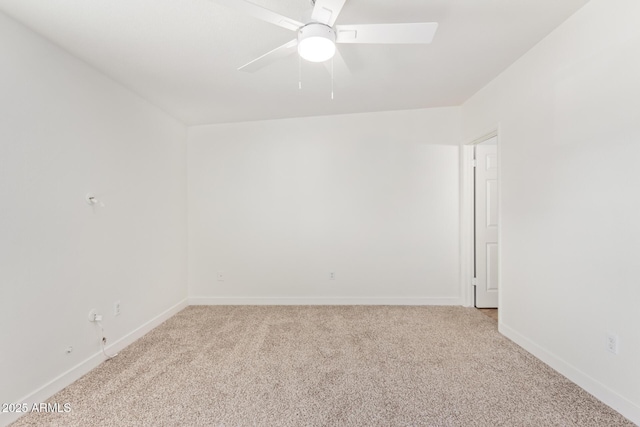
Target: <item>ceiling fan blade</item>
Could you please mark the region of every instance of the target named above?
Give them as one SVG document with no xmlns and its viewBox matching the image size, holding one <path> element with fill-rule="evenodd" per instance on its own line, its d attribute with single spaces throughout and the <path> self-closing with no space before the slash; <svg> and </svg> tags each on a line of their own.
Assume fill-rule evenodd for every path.
<svg viewBox="0 0 640 427">
<path fill-rule="evenodd" d="M 213 0 L 214 2 L 245 13 L 263 21 L 288 29 L 292 31 L 296 31 L 305 24 L 284 16 L 245 0 Z"/>
<path fill-rule="evenodd" d="M 294 39 L 277 48 L 238 68 L 239 71 L 254 72 L 274 62 L 279 59 L 283 58 L 297 52 L 296 48 L 298 43 L 298 39 Z"/>
<path fill-rule="evenodd" d="M 344 5 L 346 0 L 316 0 L 314 8 L 312 14 L 312 19 L 317 22 L 323 23 L 332 27 L 334 24 Z"/>
<path fill-rule="evenodd" d="M 414 23 L 390 24 L 340 25 L 336 26 L 336 43 L 358 43 L 381 44 L 412 44 L 431 43 L 437 29 L 438 24 L 434 22 L 430 23 Z"/>
</svg>

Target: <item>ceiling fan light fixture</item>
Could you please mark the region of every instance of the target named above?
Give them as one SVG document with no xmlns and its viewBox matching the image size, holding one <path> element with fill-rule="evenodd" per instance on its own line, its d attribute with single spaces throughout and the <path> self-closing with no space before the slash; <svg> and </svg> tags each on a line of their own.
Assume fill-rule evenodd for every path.
<svg viewBox="0 0 640 427">
<path fill-rule="evenodd" d="M 304 59 L 311 62 L 323 62 L 333 57 L 336 51 L 335 41 L 336 37 L 335 31 L 330 27 L 324 24 L 318 23 L 311 23 L 301 28 L 298 33 L 298 53 Z"/>
</svg>

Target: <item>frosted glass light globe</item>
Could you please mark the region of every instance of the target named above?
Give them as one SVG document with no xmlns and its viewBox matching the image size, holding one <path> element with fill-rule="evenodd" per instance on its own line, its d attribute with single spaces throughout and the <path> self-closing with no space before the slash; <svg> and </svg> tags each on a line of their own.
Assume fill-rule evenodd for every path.
<svg viewBox="0 0 640 427">
<path fill-rule="evenodd" d="M 306 60 L 312 62 L 323 62 L 333 57 L 336 51 L 335 40 L 335 31 L 330 27 L 323 24 L 313 23 L 305 26 L 300 29 L 298 35 L 298 51 L 301 57 Z"/>
</svg>

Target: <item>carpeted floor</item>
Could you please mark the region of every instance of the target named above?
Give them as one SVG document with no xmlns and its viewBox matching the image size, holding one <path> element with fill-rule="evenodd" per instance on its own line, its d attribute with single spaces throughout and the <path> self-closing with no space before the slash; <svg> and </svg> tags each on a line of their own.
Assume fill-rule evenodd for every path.
<svg viewBox="0 0 640 427">
<path fill-rule="evenodd" d="M 17 421 L 14 426 L 394 426 L 628 426 L 634 425 L 498 333 L 495 321 L 472 308 L 450 307 L 342 306 L 194 306 L 187 308 L 72 385 L 52 397 L 49 402 L 71 403 L 71 413 L 32 413 Z"/>
</svg>

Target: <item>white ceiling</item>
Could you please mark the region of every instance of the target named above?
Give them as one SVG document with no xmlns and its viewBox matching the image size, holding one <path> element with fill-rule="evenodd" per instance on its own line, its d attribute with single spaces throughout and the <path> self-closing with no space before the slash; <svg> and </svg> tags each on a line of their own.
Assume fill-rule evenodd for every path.
<svg viewBox="0 0 640 427">
<path fill-rule="evenodd" d="M 207 0 L 0 0 L 0 10 L 46 37 L 189 125 L 278 118 L 460 105 L 588 1 L 587 0 L 348 0 L 336 24 L 396 23 L 401 22 L 439 22 L 439 27 L 432 45 L 338 45 L 352 72 L 350 76 L 335 74 L 335 100 L 330 100 L 331 78 L 323 65 L 302 62 L 302 90 L 298 89 L 298 57 L 293 55 L 252 74 L 235 71 L 238 67 L 295 37 L 295 33 L 255 19 Z M 298 20 L 310 15 L 311 0 L 251 0 L 258 4 Z"/>
</svg>

